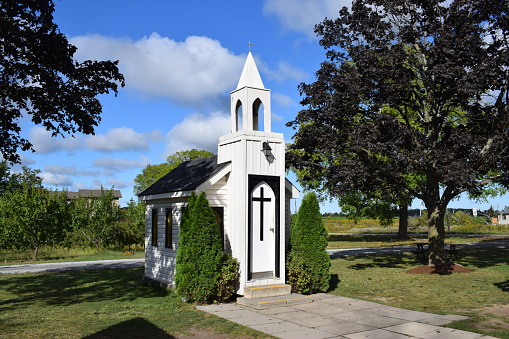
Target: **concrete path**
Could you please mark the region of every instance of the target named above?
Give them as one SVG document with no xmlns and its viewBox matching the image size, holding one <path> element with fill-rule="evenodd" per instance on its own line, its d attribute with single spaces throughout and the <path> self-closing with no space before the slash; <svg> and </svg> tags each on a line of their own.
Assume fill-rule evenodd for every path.
<svg viewBox="0 0 509 339">
<path fill-rule="evenodd" d="M 41 264 L 32 264 L 14 265 L 0 266 L 0 274 L 26 273 L 31 272 L 31 273 L 48 272 L 55 272 L 69 270 L 99 269 L 114 268 L 126 268 L 143 267 L 145 261 L 142 257 L 141 259 L 131 259 L 109 260 L 92 261 L 70 262 L 45 263 Z"/>
<path fill-rule="evenodd" d="M 200 306 L 196 307 L 201 310 L 254 329 L 281 338 L 297 339 L 302 338 L 342 338 L 359 339 L 364 338 L 387 339 L 413 338 L 454 339 L 494 338 L 480 334 L 447 328 L 441 326 L 458 320 L 467 319 L 467 317 L 452 315 L 442 315 L 413 311 L 345 297 L 340 297 L 327 294 L 315 294 L 312 302 L 294 305 L 282 306 L 275 306 L 263 309 L 258 309 L 236 304 L 227 304 Z"/>
</svg>

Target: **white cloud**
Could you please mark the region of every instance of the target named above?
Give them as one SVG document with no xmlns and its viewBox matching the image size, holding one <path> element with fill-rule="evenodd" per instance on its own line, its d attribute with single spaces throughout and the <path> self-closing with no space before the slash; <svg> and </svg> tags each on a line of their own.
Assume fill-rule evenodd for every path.
<svg viewBox="0 0 509 339">
<path fill-rule="evenodd" d="M 85 144 L 87 148 L 94 150 L 103 152 L 122 151 L 132 151 L 149 150 L 149 145 L 144 135 L 138 133 L 130 128 L 124 127 L 120 127 L 109 130 L 106 134 L 90 136 L 86 139 Z"/>
<path fill-rule="evenodd" d="M 48 165 L 44 167 L 44 172 L 48 173 L 59 174 L 75 175 L 77 172 L 76 166 L 72 166 L 52 165 Z"/>
<path fill-rule="evenodd" d="M 93 162 L 93 167 L 103 168 L 107 170 L 112 172 L 126 170 L 124 169 L 142 168 L 146 167 L 150 162 L 148 158 L 142 155 L 138 160 L 130 160 L 117 158 L 113 158 L 109 155 L 98 159 Z"/>
<path fill-rule="evenodd" d="M 294 107 L 298 106 L 298 103 L 290 97 L 290 96 L 278 93 L 272 93 L 272 98 L 279 106 L 286 107 Z"/>
<path fill-rule="evenodd" d="M 245 56 L 237 56 L 222 46 L 219 41 L 201 36 L 191 36 L 181 43 L 167 37 L 163 37 L 156 33 L 136 41 L 107 37 L 99 35 L 90 35 L 77 37 L 70 39 L 71 43 L 78 47 L 77 58 L 81 60 L 87 59 L 114 60 L 119 60 L 119 66 L 126 79 L 126 88 L 133 88 L 148 96 L 165 97 L 169 98 L 176 103 L 196 107 L 204 105 L 234 88 L 237 82 L 245 60 Z"/>
<path fill-rule="evenodd" d="M 266 0 L 263 9 L 265 15 L 275 15 L 281 23 L 282 27 L 287 30 L 301 33 L 311 38 L 317 36 L 314 32 L 314 26 L 323 21 L 325 17 L 332 18 L 337 17 L 340 9 L 344 6 L 350 7 L 352 2 L 351 0 L 290 0 Z"/>
<path fill-rule="evenodd" d="M 117 179 L 110 179 L 106 180 L 106 185 L 109 187 L 113 187 L 116 189 L 121 189 L 132 186 L 132 183 L 129 183 L 123 180 Z"/>
<path fill-rule="evenodd" d="M 278 62 L 277 69 L 273 70 L 268 68 L 265 63 L 259 62 L 260 66 L 260 70 L 270 78 L 275 80 L 281 82 L 287 79 L 293 79 L 301 82 L 305 80 L 309 77 L 307 73 L 300 69 L 296 68 L 292 66 L 286 62 Z"/>
<path fill-rule="evenodd" d="M 82 147 L 81 145 L 80 136 L 74 136 L 76 137 L 68 136 L 65 138 L 59 137 L 61 136 L 52 137 L 51 133 L 42 127 L 36 126 L 29 130 L 29 139 L 34 146 L 36 153 L 45 154 L 52 153 L 64 150 L 69 151 L 80 149 Z"/>
<path fill-rule="evenodd" d="M 43 179 L 43 184 L 61 186 L 71 186 L 73 183 L 71 179 L 66 175 L 50 173 L 46 172 L 42 172 L 40 175 Z"/>
<path fill-rule="evenodd" d="M 221 113 L 216 112 L 208 116 L 196 113 L 187 117 L 179 124 L 173 127 L 167 134 L 167 138 L 169 142 L 166 150 L 165 157 L 183 150 L 198 149 L 207 150 L 217 154 L 217 146 L 220 136 L 230 133 L 230 115 L 226 115 Z"/>
</svg>

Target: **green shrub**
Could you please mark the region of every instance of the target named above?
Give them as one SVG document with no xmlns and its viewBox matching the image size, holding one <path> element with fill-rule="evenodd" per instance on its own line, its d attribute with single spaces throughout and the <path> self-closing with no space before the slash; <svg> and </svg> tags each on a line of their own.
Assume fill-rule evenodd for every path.
<svg viewBox="0 0 509 339">
<path fill-rule="evenodd" d="M 204 193 L 200 193 L 197 197 L 191 196 L 189 203 L 185 210 L 180 231 L 175 281 L 177 292 L 189 302 L 195 301 L 201 303 L 208 303 L 214 300 L 223 260 L 222 243 L 221 237 L 214 214 L 208 203 Z"/>
<path fill-rule="evenodd" d="M 287 282 L 291 285 L 292 293 L 308 294 L 312 293 L 311 284 L 311 274 L 309 270 L 306 265 L 306 262 L 302 255 L 295 251 L 291 251 L 287 258 Z"/>
<path fill-rule="evenodd" d="M 227 302 L 232 300 L 235 295 L 237 288 L 239 276 L 239 265 L 238 261 L 229 254 L 225 253 L 223 256 L 223 264 L 221 268 L 221 272 L 219 276 L 217 287 L 216 297 L 218 302 Z"/>
<path fill-rule="evenodd" d="M 330 274 L 329 270 L 330 266 L 330 258 L 326 251 L 328 234 L 324 226 L 319 208 L 319 203 L 315 193 L 308 193 L 303 199 L 297 215 L 297 219 L 291 230 L 291 251 L 290 255 L 288 281 L 294 281 L 298 286 L 298 290 L 302 293 L 326 292 L 329 288 Z"/>
</svg>

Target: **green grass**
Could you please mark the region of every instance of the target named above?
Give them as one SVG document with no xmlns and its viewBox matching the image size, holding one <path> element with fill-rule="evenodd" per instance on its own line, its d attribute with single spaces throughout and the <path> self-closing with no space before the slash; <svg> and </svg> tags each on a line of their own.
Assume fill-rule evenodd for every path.
<svg viewBox="0 0 509 339">
<path fill-rule="evenodd" d="M 144 254 L 143 250 L 134 252 L 130 251 L 120 251 L 106 250 L 98 252 L 94 249 L 90 248 L 86 249 L 78 249 L 80 248 L 70 249 L 57 247 L 53 248 L 41 248 L 37 262 L 32 260 L 32 251 L 0 251 L 0 265 L 23 264 L 53 262 L 65 262 L 86 261 L 101 260 L 124 259 L 144 258 Z"/>
<path fill-rule="evenodd" d="M 509 308 L 509 249 L 489 248 L 491 249 L 474 249 L 461 252 L 460 257 L 456 262 L 476 271 L 469 273 L 456 273 L 448 275 L 410 274 L 405 272 L 411 268 L 423 265 L 411 254 L 350 257 L 343 259 L 334 259 L 331 266 L 332 280 L 331 294 L 339 295 L 368 300 L 406 309 L 442 314 L 453 314 L 470 316 L 470 320 L 453 323 L 449 327 L 482 333 L 501 338 L 509 338 L 509 318 L 499 317 L 485 313 L 484 308 L 494 305 L 504 305 Z M 476 328 L 483 321 L 496 319 L 505 325 L 488 325 L 488 330 L 480 331 Z"/>
<path fill-rule="evenodd" d="M 184 302 L 171 291 L 157 289 L 142 282 L 143 269 L 129 269 L 125 270 L 106 270 L 72 271 L 54 273 L 32 274 L 0 275 L 0 338 L 76 338 L 88 336 L 98 338 L 168 338 L 168 336 L 186 336 L 195 334 L 206 337 L 223 333 L 232 337 L 269 337 L 264 334 L 197 310 L 194 306 Z"/>
</svg>

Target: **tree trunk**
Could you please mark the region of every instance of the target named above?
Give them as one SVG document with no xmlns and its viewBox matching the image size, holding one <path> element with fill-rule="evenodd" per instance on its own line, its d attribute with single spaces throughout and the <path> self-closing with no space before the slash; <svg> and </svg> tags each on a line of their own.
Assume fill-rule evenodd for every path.
<svg viewBox="0 0 509 339">
<path fill-rule="evenodd" d="M 405 240 L 409 239 L 408 234 L 408 206 L 407 204 L 403 204 L 399 206 L 399 225 L 397 238 L 400 239 Z"/>
<path fill-rule="evenodd" d="M 39 246 L 37 244 L 34 248 L 33 257 L 33 261 L 37 261 L 38 255 Z"/>
<path fill-rule="evenodd" d="M 428 248 L 429 252 L 429 256 L 428 261 L 429 265 L 442 266 L 446 264 L 444 250 L 444 246 L 445 232 L 444 225 L 445 209 L 438 204 L 428 209 L 429 235 L 429 244 Z"/>
</svg>

